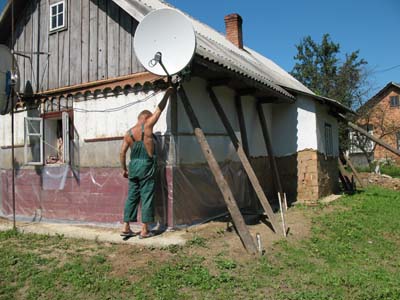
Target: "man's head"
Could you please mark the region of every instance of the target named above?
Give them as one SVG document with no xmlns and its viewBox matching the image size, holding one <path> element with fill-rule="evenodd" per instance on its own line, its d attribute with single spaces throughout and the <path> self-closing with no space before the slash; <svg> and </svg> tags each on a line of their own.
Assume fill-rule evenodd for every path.
<svg viewBox="0 0 400 300">
<path fill-rule="evenodd" d="M 142 124 L 145 123 L 145 122 L 148 118 L 152 116 L 152 113 L 148 110 L 143 110 L 138 116 L 138 123 Z"/>
</svg>

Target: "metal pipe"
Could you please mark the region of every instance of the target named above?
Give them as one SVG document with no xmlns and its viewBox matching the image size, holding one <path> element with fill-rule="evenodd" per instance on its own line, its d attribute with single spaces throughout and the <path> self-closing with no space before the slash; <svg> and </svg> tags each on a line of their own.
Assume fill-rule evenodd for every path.
<svg viewBox="0 0 400 300">
<path fill-rule="evenodd" d="M 14 90 L 15 86 L 13 83 L 13 87 L 11 89 L 11 134 L 12 142 L 11 140 L 12 152 L 11 158 L 12 160 L 12 195 L 13 215 L 13 229 L 16 229 L 16 214 L 15 191 L 15 156 L 14 133 L 14 97 L 15 93 Z M 11 28 L 11 44 L 13 51 L 14 49 L 14 2 L 15 1 L 11 0 L 11 23 L 12 21 Z M 12 69 L 14 75 L 15 73 L 15 59 L 13 54 L 13 62 L 12 66 L 13 70 Z"/>
</svg>

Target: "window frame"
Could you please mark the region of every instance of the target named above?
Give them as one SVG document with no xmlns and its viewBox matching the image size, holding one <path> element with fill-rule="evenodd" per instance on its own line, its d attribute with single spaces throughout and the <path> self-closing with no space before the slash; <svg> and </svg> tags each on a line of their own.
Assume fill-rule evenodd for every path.
<svg viewBox="0 0 400 300">
<path fill-rule="evenodd" d="M 44 134 L 43 118 L 28 117 L 24 117 L 24 156 L 25 164 L 31 166 L 39 166 L 43 165 L 44 142 L 43 132 Z M 29 142 L 29 140 L 31 136 L 39 137 L 40 141 L 40 161 L 28 161 L 28 150 L 30 146 L 32 147 Z M 35 121 L 39 122 L 40 126 L 40 132 L 30 133 L 29 127 L 28 125 L 30 121 Z"/>
<path fill-rule="evenodd" d="M 49 10 L 49 29 L 50 33 L 51 33 L 63 30 L 67 28 L 67 20 L 66 9 L 67 1 L 65 0 L 61 0 L 63 1 L 59 1 L 50 5 Z M 62 26 L 58 24 L 58 16 L 61 14 L 63 15 L 63 22 Z M 52 25 L 52 18 L 55 17 L 56 17 L 56 27 L 53 28 Z M 61 13 L 60 14 L 58 11 L 58 6 L 61 4 L 63 4 L 63 9 Z M 57 13 L 54 15 L 53 16 L 52 11 L 53 7 L 56 7 L 57 11 Z"/>
<path fill-rule="evenodd" d="M 390 103 L 390 107 L 393 108 L 400 107 L 400 99 L 399 95 L 395 95 L 397 96 L 390 96 L 389 100 L 390 99 L 390 101 L 389 101 Z M 394 101 L 392 100 L 395 99 Z"/>
<path fill-rule="evenodd" d="M 324 124 L 324 128 L 325 146 L 325 155 L 328 156 L 333 156 L 334 153 L 333 148 L 333 129 L 332 124 L 325 122 Z"/>
</svg>

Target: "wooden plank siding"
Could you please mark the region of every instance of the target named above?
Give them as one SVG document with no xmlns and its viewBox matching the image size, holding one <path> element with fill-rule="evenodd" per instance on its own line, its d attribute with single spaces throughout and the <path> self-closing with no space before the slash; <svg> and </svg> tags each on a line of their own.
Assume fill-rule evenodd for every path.
<svg viewBox="0 0 400 300">
<path fill-rule="evenodd" d="M 67 27 L 55 32 L 50 32 L 50 5 L 60 0 L 30 0 L 26 5 L 24 12 L 16 23 L 14 49 L 20 52 L 24 52 L 29 58 L 18 56 L 17 60 L 20 71 L 21 82 L 24 87 L 28 81 L 32 86 L 33 91 L 43 92 L 48 90 L 127 75 L 145 71 L 134 54 L 133 45 L 133 36 L 139 23 L 124 11 L 111 0 L 72 0 L 66 1 L 67 17 L 66 21 Z M 50 53 L 38 55 L 33 52 Z"/>
</svg>

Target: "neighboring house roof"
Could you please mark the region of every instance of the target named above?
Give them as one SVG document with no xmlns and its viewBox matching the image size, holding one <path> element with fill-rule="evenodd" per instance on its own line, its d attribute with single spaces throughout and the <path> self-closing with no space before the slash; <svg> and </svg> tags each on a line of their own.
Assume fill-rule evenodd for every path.
<svg viewBox="0 0 400 300">
<path fill-rule="evenodd" d="M 362 115 L 366 112 L 373 108 L 373 107 L 381 101 L 383 97 L 382 97 L 389 89 L 394 88 L 395 88 L 400 90 L 400 83 L 390 82 L 376 94 L 359 108 L 358 110 L 357 108 L 357 114 Z"/>
</svg>

